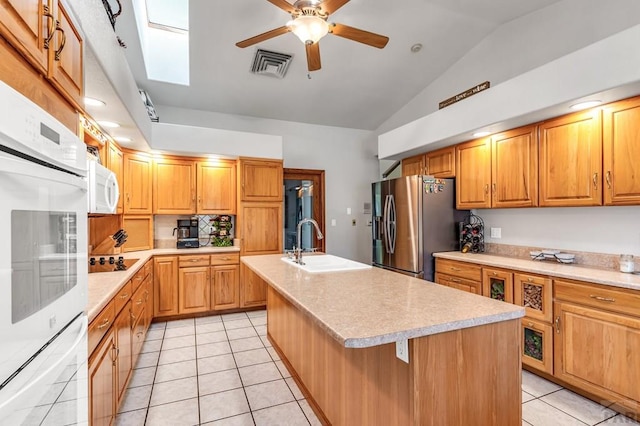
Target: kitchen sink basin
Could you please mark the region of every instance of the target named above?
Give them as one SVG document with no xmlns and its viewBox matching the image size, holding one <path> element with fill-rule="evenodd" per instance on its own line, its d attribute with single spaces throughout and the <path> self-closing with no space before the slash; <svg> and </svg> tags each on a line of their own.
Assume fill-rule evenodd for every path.
<svg viewBox="0 0 640 426">
<path fill-rule="evenodd" d="M 303 255 L 304 266 L 297 263 L 292 259 L 285 257 L 281 258 L 281 260 L 294 266 L 309 272 L 313 273 L 334 272 L 356 270 L 370 269 L 372 265 L 367 265 L 362 263 L 346 259 L 331 255 Z"/>
</svg>

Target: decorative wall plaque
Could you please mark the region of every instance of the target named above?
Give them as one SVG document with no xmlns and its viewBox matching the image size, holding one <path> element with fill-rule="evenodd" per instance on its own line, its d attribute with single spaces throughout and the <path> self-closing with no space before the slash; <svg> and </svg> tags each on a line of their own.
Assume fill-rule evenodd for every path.
<svg viewBox="0 0 640 426">
<path fill-rule="evenodd" d="M 439 103 L 439 109 L 444 108 L 459 101 L 467 98 L 478 93 L 487 89 L 491 86 L 489 80 L 479 84 L 469 89 L 447 99 Z"/>
</svg>

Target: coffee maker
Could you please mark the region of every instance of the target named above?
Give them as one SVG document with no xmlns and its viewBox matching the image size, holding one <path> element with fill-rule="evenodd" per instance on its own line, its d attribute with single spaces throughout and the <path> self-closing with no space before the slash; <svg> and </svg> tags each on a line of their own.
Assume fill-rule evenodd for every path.
<svg viewBox="0 0 640 426">
<path fill-rule="evenodd" d="M 177 220 L 177 227 L 172 231 L 175 236 L 177 231 L 177 249 L 186 248 L 199 248 L 198 229 L 198 218 L 193 218 L 191 219 L 181 219 Z"/>
</svg>

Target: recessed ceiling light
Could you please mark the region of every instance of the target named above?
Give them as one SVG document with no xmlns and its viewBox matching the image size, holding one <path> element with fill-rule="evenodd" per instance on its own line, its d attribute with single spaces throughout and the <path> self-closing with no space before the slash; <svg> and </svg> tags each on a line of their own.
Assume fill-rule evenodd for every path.
<svg viewBox="0 0 640 426">
<path fill-rule="evenodd" d="M 114 140 L 118 142 L 131 142 L 131 138 L 123 136 L 118 136 L 120 137 L 114 137 Z"/>
<path fill-rule="evenodd" d="M 487 131 L 481 131 L 473 134 L 473 137 L 483 137 L 487 136 L 491 134 L 491 132 Z"/>
<path fill-rule="evenodd" d="M 94 98 L 86 97 L 85 96 L 84 101 L 85 106 L 94 106 L 99 107 L 104 106 L 107 104 L 106 103 L 100 100 Z"/>
<path fill-rule="evenodd" d="M 98 124 L 104 127 L 109 128 L 116 128 L 120 127 L 120 124 L 115 122 L 107 121 L 97 121 Z"/>
<path fill-rule="evenodd" d="M 572 104 L 570 108 L 574 110 L 580 110 L 589 108 L 594 107 L 601 104 L 603 102 L 599 100 L 591 100 L 589 101 L 581 102 L 573 105 Z"/>
</svg>

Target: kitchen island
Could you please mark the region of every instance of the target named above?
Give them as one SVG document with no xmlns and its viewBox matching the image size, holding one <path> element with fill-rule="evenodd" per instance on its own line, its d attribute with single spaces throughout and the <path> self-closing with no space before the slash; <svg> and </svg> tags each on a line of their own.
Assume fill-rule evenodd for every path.
<svg viewBox="0 0 640 426">
<path fill-rule="evenodd" d="M 317 414 L 328 425 L 521 425 L 521 394 L 520 319 L 524 314 L 524 308 L 496 301 L 377 268 L 341 272 L 309 273 L 281 260 L 280 255 L 242 257 L 249 269 L 268 284 L 267 325 L 268 336 Z M 402 347 L 407 339 L 408 364 L 396 357 L 396 346 Z"/>
</svg>

